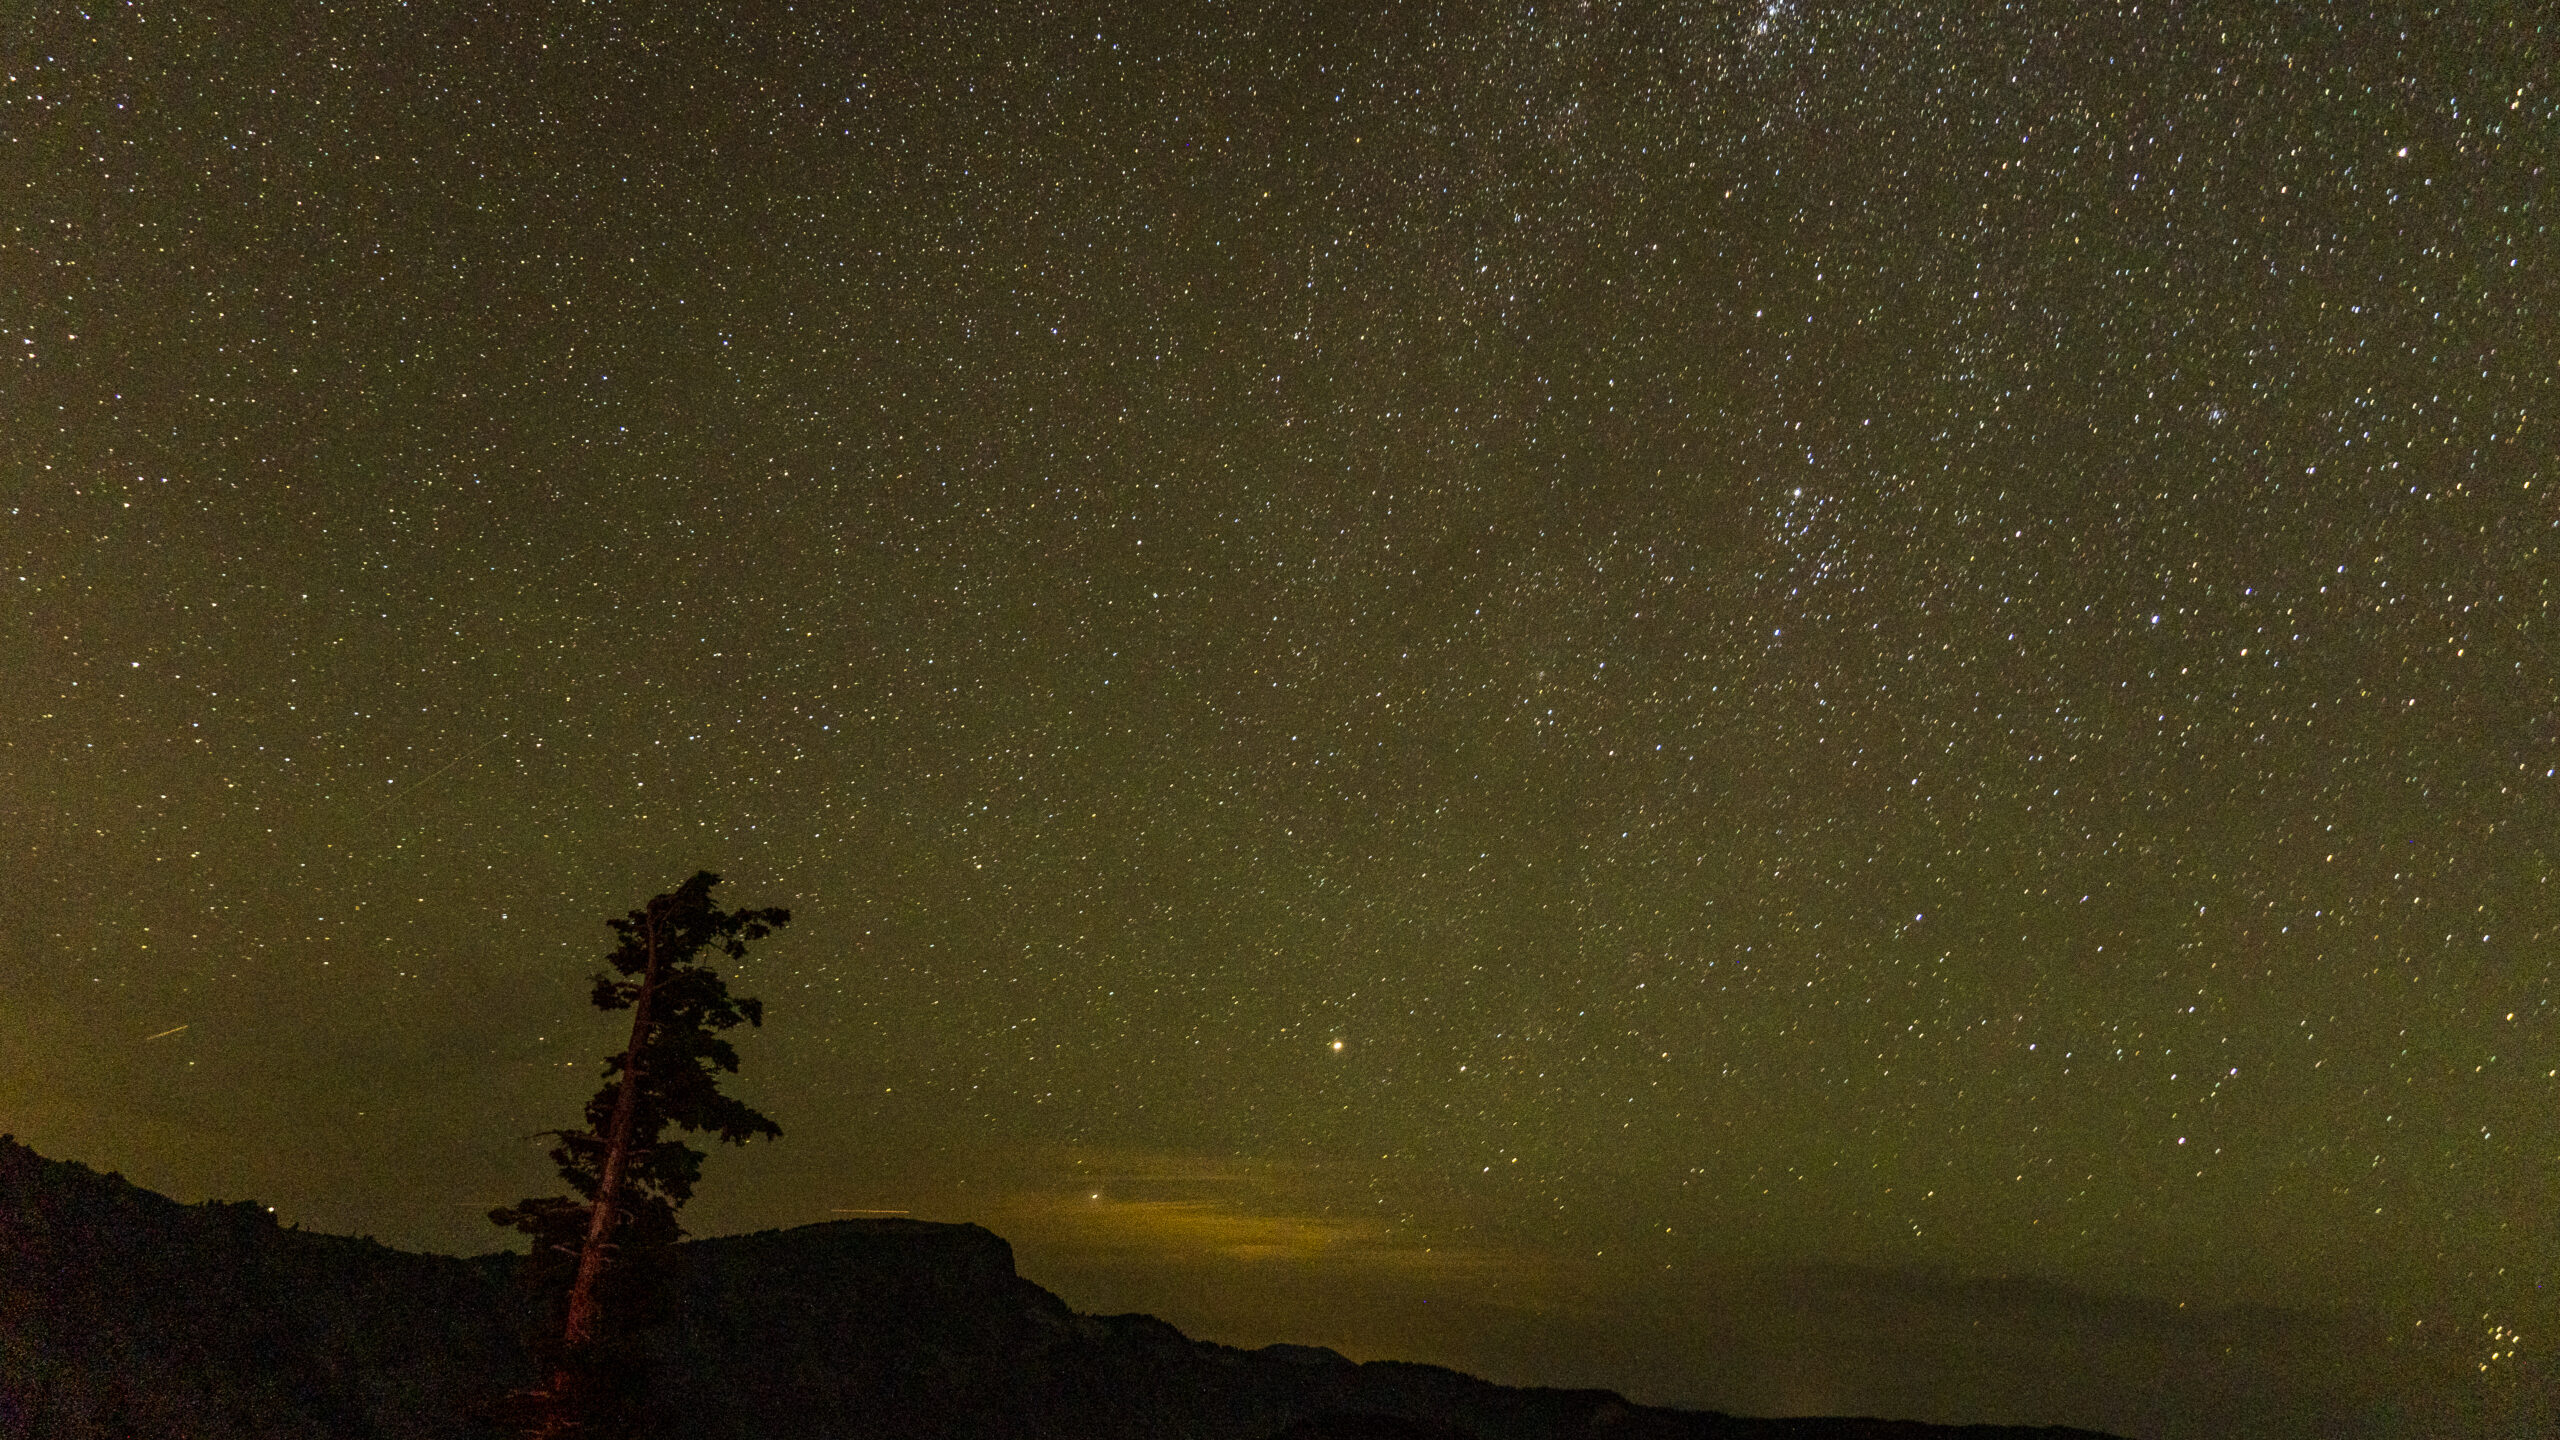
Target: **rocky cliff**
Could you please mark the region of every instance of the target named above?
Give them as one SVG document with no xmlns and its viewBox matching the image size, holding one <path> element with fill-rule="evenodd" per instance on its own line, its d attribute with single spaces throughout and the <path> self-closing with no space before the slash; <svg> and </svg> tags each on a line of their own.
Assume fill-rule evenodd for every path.
<svg viewBox="0 0 2560 1440">
<path fill-rule="evenodd" d="M 657 1406 L 666 1440 L 1039 1437 L 1216 1440 L 1547 1440 L 1551 1437 L 1786 1437 L 1790 1440 L 2088 1435 L 2084 1432 L 1942 1427 L 1867 1420 L 1750 1420 L 1637 1406 L 1610 1392 L 1506 1388 L 1436 1367 L 1381 1361 L 1358 1365 L 1329 1350 L 1277 1345 L 1250 1352 L 1193 1340 L 1151 1316 L 1086 1317 L 1015 1273 L 1010 1245 L 977 1226 L 876 1219 L 688 1243 L 681 1318 L 654 1336 Z M 402 1440 L 486 1435 L 468 1418 L 477 1404 L 530 1378 L 510 1255 L 462 1259 L 404 1253 L 367 1241 L 282 1229 L 256 1204 L 184 1205 L 76 1164 L 52 1162 L 0 1138 L 0 1440 L 148 1436 Z"/>
</svg>

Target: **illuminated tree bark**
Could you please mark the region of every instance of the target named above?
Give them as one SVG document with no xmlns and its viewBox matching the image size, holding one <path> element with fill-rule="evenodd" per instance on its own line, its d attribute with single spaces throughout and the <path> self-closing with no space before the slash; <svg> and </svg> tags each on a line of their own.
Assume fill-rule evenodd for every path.
<svg viewBox="0 0 2560 1440">
<path fill-rule="evenodd" d="M 651 1005 L 659 973 L 660 956 L 658 904 L 653 902 L 642 931 L 647 967 L 633 1005 L 634 1016 L 629 1045 L 625 1051 L 606 1148 L 576 1276 L 568 1298 L 563 1345 L 573 1353 L 593 1343 L 598 1325 L 597 1285 L 610 1255 L 614 1225 L 620 1218 L 624 1175 L 627 1170 L 644 1070 L 643 1049 L 648 1037 Z"/>
</svg>

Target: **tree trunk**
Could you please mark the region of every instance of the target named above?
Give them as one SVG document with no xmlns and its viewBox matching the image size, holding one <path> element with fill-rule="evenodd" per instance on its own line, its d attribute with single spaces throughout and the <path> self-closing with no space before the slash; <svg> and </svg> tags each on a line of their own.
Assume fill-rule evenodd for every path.
<svg viewBox="0 0 2560 1440">
<path fill-rule="evenodd" d="M 660 916 L 653 905 L 644 934 L 648 964 L 634 1005 L 635 1013 L 630 1042 L 622 1058 L 623 1068 L 589 1225 L 568 1302 L 564 1346 L 571 1357 L 594 1341 L 598 1329 L 599 1311 L 596 1291 L 612 1245 L 611 1234 L 620 1219 L 620 1205 L 639 1096 L 640 1054 L 650 1022 L 651 1003 L 660 968 Z"/>
</svg>

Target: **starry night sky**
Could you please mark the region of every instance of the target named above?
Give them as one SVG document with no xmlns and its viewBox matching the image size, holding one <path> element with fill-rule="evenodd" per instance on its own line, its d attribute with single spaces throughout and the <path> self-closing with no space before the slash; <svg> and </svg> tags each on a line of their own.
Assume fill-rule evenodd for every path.
<svg viewBox="0 0 2560 1440">
<path fill-rule="evenodd" d="M 617 1031 L 583 1003 L 615 916 L 701 867 L 797 920 L 734 973 L 771 1007 L 734 1086 L 787 1135 L 713 1161 L 688 1222 L 701 1234 L 889 1210 L 986 1223 L 1080 1308 L 1146 1308 L 1217 1340 L 1312 1342 L 1686 1404 L 2100 1424 L 2131 1434 L 2525 1428 L 2551 1404 L 2560 1082 L 2560 367 L 2553 14 L 2540 6 L 1570 4 L 943 13 L 935 6 L 362 3 L 248 12 L 54 0 L 8 19 L 0 100 L 0 840 L 0 1128 L 185 1198 L 256 1195 L 305 1225 L 464 1253 L 500 1242 L 480 1212 L 548 1184 L 536 1130 L 571 1121 Z"/>
</svg>

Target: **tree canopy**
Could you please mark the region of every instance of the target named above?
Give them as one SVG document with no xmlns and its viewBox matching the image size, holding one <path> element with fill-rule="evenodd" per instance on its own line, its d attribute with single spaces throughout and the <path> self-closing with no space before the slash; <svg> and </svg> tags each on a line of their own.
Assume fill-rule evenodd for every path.
<svg viewBox="0 0 2560 1440">
<path fill-rule="evenodd" d="M 587 1104 L 585 1131 L 553 1131 L 551 1157 L 572 1194 L 530 1198 L 491 1210 L 490 1220 L 532 1238 L 528 1277 L 554 1299 L 543 1337 L 546 1384 L 510 1398 L 500 1414 L 532 1437 L 606 1436 L 627 1430 L 636 1370 L 629 1338 L 665 1316 L 672 1248 L 684 1233 L 675 1214 L 692 1197 L 706 1155 L 666 1132 L 708 1133 L 731 1145 L 782 1134 L 774 1120 L 720 1089 L 720 1076 L 739 1070 L 738 1054 L 723 1034 L 742 1023 L 761 1026 L 764 1008 L 757 999 L 733 997 L 706 954 L 737 960 L 791 918 L 784 908 L 719 910 L 710 899 L 720 877 L 706 870 L 609 924 L 620 940 L 593 981 L 591 1001 L 600 1011 L 633 1011 L 629 1043 L 604 1063 L 604 1083 Z"/>
</svg>

